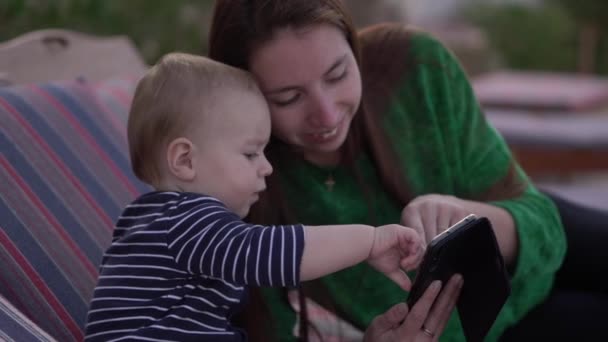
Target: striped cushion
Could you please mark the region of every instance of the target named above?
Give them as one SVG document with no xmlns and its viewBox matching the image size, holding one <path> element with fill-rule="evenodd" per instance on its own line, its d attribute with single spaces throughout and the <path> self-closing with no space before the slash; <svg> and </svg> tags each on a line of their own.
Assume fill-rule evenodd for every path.
<svg viewBox="0 0 608 342">
<path fill-rule="evenodd" d="M 110 241 L 113 224 L 123 206 L 148 189 L 131 174 L 126 143 L 126 118 L 136 79 L 121 79 L 94 84 L 78 81 L 0 88 L 0 265 L 0 295 L 6 297 L 24 314 L 59 341 L 82 340 L 89 300 L 96 282 L 98 265 L 103 252 Z"/>
<path fill-rule="evenodd" d="M 4 297 L 0 297 L 0 340 L 3 341 L 56 341 L 52 337 L 42 330 L 20 312 Z"/>
</svg>

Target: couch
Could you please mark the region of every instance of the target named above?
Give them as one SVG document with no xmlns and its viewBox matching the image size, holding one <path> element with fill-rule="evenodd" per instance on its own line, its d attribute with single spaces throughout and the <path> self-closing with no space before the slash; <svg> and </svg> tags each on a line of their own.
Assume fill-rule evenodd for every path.
<svg viewBox="0 0 608 342">
<path fill-rule="evenodd" d="M 149 188 L 137 180 L 131 172 L 126 143 L 126 122 L 131 99 L 137 80 L 148 67 L 129 38 L 125 36 L 98 37 L 67 30 L 49 29 L 30 32 L 0 44 L 0 340 L 30 341 L 35 340 L 82 341 L 88 306 L 97 277 L 97 271 L 103 252 L 110 242 L 114 222 L 125 204 Z"/>
<path fill-rule="evenodd" d="M 76 79 L 71 81 L 49 82 L 0 88 L 0 266 L 0 339 L 20 341 L 37 340 L 82 341 L 88 305 L 96 282 L 98 266 L 105 248 L 110 244 L 113 224 L 125 205 L 148 188 L 136 179 L 130 169 L 126 139 L 126 124 L 128 109 L 137 79 L 137 76 L 116 78 L 96 82 Z"/>
</svg>

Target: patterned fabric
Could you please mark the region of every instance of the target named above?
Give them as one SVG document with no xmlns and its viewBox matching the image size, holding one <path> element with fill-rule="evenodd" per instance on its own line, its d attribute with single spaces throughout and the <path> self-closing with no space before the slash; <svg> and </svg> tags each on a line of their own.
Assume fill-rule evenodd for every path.
<svg viewBox="0 0 608 342">
<path fill-rule="evenodd" d="M 75 81 L 0 88 L 0 229 L 0 295 L 6 297 L 23 313 L 56 339 L 62 341 L 81 340 L 89 301 L 98 275 L 98 267 L 103 252 L 110 243 L 112 228 L 123 207 L 141 193 L 150 190 L 132 175 L 126 145 L 126 121 L 130 99 L 137 79 L 119 79 L 97 84 Z"/>
<path fill-rule="evenodd" d="M 358 329 L 309 298 L 305 298 L 308 321 L 308 338 L 309 342 L 359 342 L 363 340 L 364 332 Z M 290 290 L 288 293 L 288 301 L 291 307 L 297 314 L 297 319 L 292 331 L 293 336 L 300 337 L 299 315 L 301 310 L 297 290 Z"/>
<path fill-rule="evenodd" d="M 0 297 L 0 340 L 5 341 L 42 341 L 46 342 L 55 341 L 54 339 L 43 331 L 16 309 L 8 300 L 3 297 Z"/>
</svg>

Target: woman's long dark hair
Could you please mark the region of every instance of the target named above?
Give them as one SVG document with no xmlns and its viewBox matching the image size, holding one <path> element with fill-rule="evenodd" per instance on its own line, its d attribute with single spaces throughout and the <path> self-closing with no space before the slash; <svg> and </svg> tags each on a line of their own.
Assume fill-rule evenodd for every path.
<svg viewBox="0 0 608 342">
<path fill-rule="evenodd" d="M 353 167 L 355 159 L 361 150 L 365 150 L 373 161 L 385 190 L 402 206 L 406 205 L 412 198 L 403 167 L 382 127 L 380 115 L 385 113 L 397 86 L 415 61 L 409 59 L 409 41 L 410 33 L 403 25 L 393 24 L 378 25 L 357 33 L 347 9 L 340 0 L 216 0 L 209 40 L 209 54 L 211 58 L 243 69 L 249 70 L 249 59 L 255 48 L 272 39 L 277 30 L 288 27 L 303 28 L 319 24 L 330 24 L 342 31 L 353 52 L 361 71 L 363 86 L 362 102 L 353 120 L 342 151 L 341 163 Z M 274 172 L 267 180 L 267 190 L 252 209 L 248 218 L 253 222 L 265 224 L 281 224 L 299 222 L 290 207 L 280 184 L 281 172 L 289 163 L 290 159 L 297 158 L 289 146 L 276 139 L 271 139 L 267 149 L 267 157 L 274 167 Z M 258 323 L 271 317 L 257 289 L 252 289 L 250 298 L 254 301 L 247 306 L 240 320 L 248 332 L 251 341 L 267 341 L 272 339 L 268 334 L 272 327 Z M 328 293 L 320 283 L 314 281 L 299 289 L 300 307 L 300 339 L 306 342 L 308 335 L 308 324 L 304 291 L 329 310 L 337 311 Z M 365 195 L 369 192 L 356 168 L 351 167 Z"/>
<path fill-rule="evenodd" d="M 330 24 L 342 31 L 351 48 L 362 73 L 364 87 L 362 103 L 352 122 L 350 130 L 342 150 L 342 163 L 351 165 L 361 149 L 369 150 L 379 170 L 382 181 L 390 193 L 404 204 L 411 198 L 401 168 L 388 140 L 374 114 L 382 112 L 387 101 L 388 88 L 398 81 L 395 77 L 403 73 L 390 73 L 386 71 L 387 65 L 396 65 L 395 61 L 400 59 L 394 53 L 405 53 L 408 45 L 402 33 L 384 34 L 382 29 L 370 29 L 364 36 L 367 43 L 364 48 L 366 55 L 375 54 L 374 58 L 362 58 L 359 36 L 345 7 L 341 0 L 218 0 L 215 7 L 209 41 L 209 54 L 211 58 L 244 69 L 249 69 L 249 57 L 256 47 L 272 39 L 274 33 L 279 29 L 290 27 L 302 28 L 318 24 Z M 277 181 L 280 177 L 282 166 L 294 156 L 289 147 L 274 138 L 268 146 L 268 156 L 275 169 L 274 173 L 270 176 L 268 190 L 255 207 L 250 217 L 265 223 L 293 222 L 293 217 L 280 196 L 282 192 Z M 390 54 L 382 54 L 382 45 L 399 46 L 401 51 L 394 51 Z M 383 75 L 383 80 L 375 85 L 369 84 L 374 81 L 367 75 L 376 74 Z M 405 29 L 398 25 L 390 25 L 395 29 Z M 399 63 L 403 70 L 406 64 Z M 403 40 L 399 42 L 394 42 L 395 38 Z"/>
</svg>

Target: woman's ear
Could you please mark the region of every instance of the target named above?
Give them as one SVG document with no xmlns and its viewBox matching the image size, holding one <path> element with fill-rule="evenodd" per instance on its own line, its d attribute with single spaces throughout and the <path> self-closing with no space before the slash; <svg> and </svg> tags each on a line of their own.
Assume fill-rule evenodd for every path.
<svg viewBox="0 0 608 342">
<path fill-rule="evenodd" d="M 183 137 L 179 137 L 170 142 L 167 149 L 167 159 L 169 171 L 171 174 L 180 180 L 185 181 L 192 181 L 195 177 L 196 173 L 194 169 L 193 157 L 194 145 L 189 139 Z"/>
</svg>

